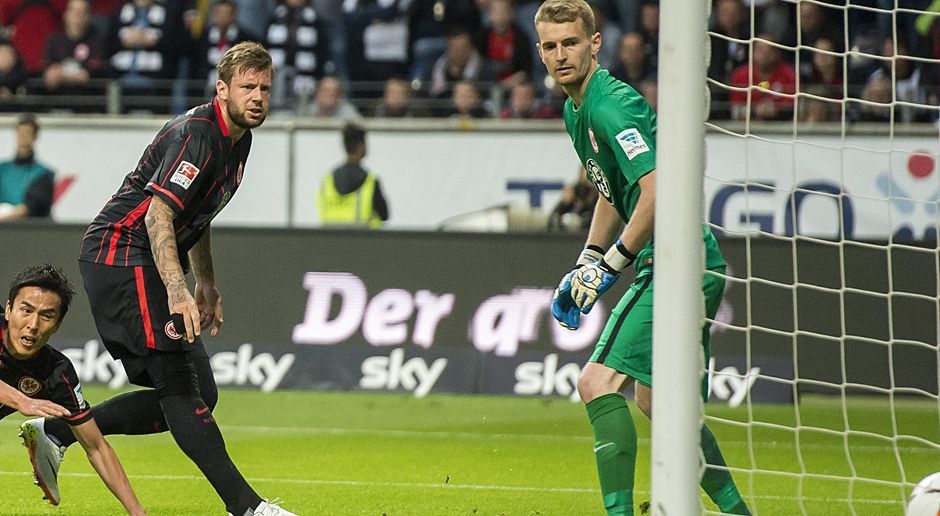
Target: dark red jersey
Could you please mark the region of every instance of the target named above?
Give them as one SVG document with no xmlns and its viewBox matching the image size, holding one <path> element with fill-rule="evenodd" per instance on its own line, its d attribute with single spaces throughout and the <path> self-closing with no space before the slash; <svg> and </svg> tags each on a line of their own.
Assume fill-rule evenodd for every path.
<svg viewBox="0 0 940 516">
<path fill-rule="evenodd" d="M 86 231 L 79 256 L 79 260 L 113 266 L 154 266 L 150 241 L 143 221 L 154 195 L 175 211 L 174 225 L 181 264 L 188 269 L 187 253 L 203 235 L 212 220 L 230 200 L 241 182 L 252 139 L 251 131 L 247 131 L 237 142 L 230 137 L 217 100 L 196 107 L 168 122 L 145 150 L 136 168 L 126 176 L 120 188 L 102 209 Z"/>
<path fill-rule="evenodd" d="M 31 398 L 46 399 L 58 404 L 70 411 L 71 416 L 63 418 L 71 425 L 79 425 L 92 419 L 91 407 L 84 399 L 77 374 L 70 360 L 61 352 L 47 345 L 32 357 L 25 360 L 18 360 L 12 357 L 4 344 L 4 333 L 6 329 L 6 320 L 0 316 L 0 380 L 8 384 Z M 16 411 L 12 408 L 0 404 L 0 420 Z"/>
</svg>

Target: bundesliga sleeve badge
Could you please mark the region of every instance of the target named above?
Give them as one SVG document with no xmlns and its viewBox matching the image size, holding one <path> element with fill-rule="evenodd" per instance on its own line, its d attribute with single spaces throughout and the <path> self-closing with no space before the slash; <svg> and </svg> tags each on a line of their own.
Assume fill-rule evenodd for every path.
<svg viewBox="0 0 940 516">
<path fill-rule="evenodd" d="M 616 136 L 616 140 L 623 150 L 630 161 L 638 155 L 650 150 L 648 146 L 639 132 L 636 128 L 631 128 L 623 131 Z"/>
<path fill-rule="evenodd" d="M 182 161 L 170 179 L 171 182 L 179 185 L 187 190 L 201 170 L 192 164 L 186 161 Z"/>
</svg>

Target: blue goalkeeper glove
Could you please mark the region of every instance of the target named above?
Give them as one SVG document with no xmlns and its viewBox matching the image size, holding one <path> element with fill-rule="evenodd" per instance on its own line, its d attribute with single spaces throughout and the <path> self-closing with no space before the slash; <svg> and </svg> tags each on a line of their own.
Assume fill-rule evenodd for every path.
<svg viewBox="0 0 940 516">
<path fill-rule="evenodd" d="M 572 290 L 571 280 L 582 267 L 578 266 L 564 276 L 554 292 L 551 307 L 551 311 L 552 315 L 562 327 L 571 330 L 575 330 L 579 328 L 581 312 L 579 308 L 575 305 L 571 294 Z"/>
<path fill-rule="evenodd" d="M 575 305 L 571 293 L 573 279 L 584 266 L 602 259 L 604 255 L 604 248 L 588 244 L 582 251 L 577 260 L 574 268 L 564 276 L 554 292 L 551 307 L 551 313 L 561 326 L 570 330 L 575 330 L 579 327 L 581 314 L 579 307 Z"/>
<path fill-rule="evenodd" d="M 620 272 L 630 265 L 636 260 L 637 256 L 626 248 L 619 238 L 612 247 L 599 259 L 580 268 L 575 276 L 571 281 L 572 297 L 575 304 L 583 314 L 589 313 L 598 297 L 611 288 L 620 276 Z"/>
<path fill-rule="evenodd" d="M 587 265 L 579 269 L 571 282 L 571 296 L 575 305 L 585 314 L 589 313 L 598 297 L 611 288 L 619 277 L 620 273 L 602 261 Z"/>
</svg>

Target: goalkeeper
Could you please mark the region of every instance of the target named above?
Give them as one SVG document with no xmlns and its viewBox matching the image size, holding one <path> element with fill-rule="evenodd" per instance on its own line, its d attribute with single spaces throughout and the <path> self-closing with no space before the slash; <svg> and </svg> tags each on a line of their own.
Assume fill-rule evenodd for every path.
<svg viewBox="0 0 940 516">
<path fill-rule="evenodd" d="M 564 108 L 564 122 L 588 177 L 600 194 L 585 246 L 573 270 L 564 276 L 553 298 L 552 313 L 561 325 L 576 330 L 582 313 L 588 313 L 599 295 L 608 290 L 630 264 L 637 268 L 634 282 L 612 312 L 594 352 L 578 383 L 579 393 L 586 406 L 595 437 L 594 450 L 605 508 L 609 515 L 633 514 L 632 494 L 637 445 L 636 433 L 632 417 L 621 392 L 635 381 L 637 406 L 648 418 L 651 414 L 652 311 L 654 284 L 652 232 L 655 201 L 655 115 L 646 101 L 634 90 L 599 67 L 596 59 L 602 36 L 596 32 L 591 8 L 584 0 L 546 0 L 535 15 L 539 54 L 549 73 L 561 85 L 569 97 Z M 712 432 L 704 425 L 701 430 L 701 444 L 707 466 L 700 484 L 723 513 L 750 514 L 728 471 Z M 725 263 L 713 235 L 706 226 L 702 229 L 706 252 L 706 268 L 718 274 L 705 273 L 702 284 L 707 316 L 714 317 L 723 294 Z M 707 323 L 702 330 L 704 353 L 709 356 L 709 335 Z"/>
</svg>

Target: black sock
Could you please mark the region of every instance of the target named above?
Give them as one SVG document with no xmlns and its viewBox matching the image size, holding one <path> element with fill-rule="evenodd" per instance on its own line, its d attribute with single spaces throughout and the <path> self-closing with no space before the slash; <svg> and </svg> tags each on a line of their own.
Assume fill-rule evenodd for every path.
<svg viewBox="0 0 940 516">
<path fill-rule="evenodd" d="M 161 407 L 153 390 L 148 389 L 129 392 L 114 397 L 92 408 L 92 414 L 103 435 L 123 434 L 130 435 L 149 434 L 162 432 L 167 430 Z M 76 441 L 67 422 L 62 419 L 50 419 L 46 420 L 44 428 L 47 435 L 64 446 L 69 446 Z"/>
<path fill-rule="evenodd" d="M 222 435 L 208 408 L 200 398 L 183 395 L 170 395 L 159 399 L 171 433 L 179 447 L 200 469 L 215 489 L 225 504 L 228 512 L 239 515 L 261 503 L 261 499 L 236 468 L 227 453 Z"/>
</svg>

